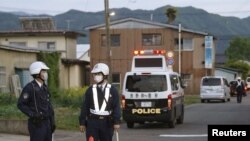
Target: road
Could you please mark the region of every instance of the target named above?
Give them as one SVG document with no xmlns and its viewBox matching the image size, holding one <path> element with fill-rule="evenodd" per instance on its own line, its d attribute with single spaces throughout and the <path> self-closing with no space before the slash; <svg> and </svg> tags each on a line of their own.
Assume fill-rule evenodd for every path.
<svg viewBox="0 0 250 141">
<path fill-rule="evenodd" d="M 243 97 L 243 102 L 239 105 L 236 101 L 236 97 L 232 97 L 230 102 L 223 103 L 219 102 L 203 103 L 199 103 L 188 106 L 185 109 L 185 114 L 184 123 L 173 128 L 168 128 L 168 126 L 160 123 L 148 123 L 143 125 L 135 124 L 135 128 L 131 129 L 127 128 L 125 123 L 122 124 L 120 129 L 119 134 L 120 141 L 124 141 L 128 140 L 135 141 L 133 140 L 140 141 L 185 141 L 207 141 L 207 125 L 214 124 L 237 124 L 250 125 L 250 94 L 247 95 L 249 96 Z M 57 130 L 55 134 L 55 141 L 86 141 L 84 135 L 79 132 L 67 131 Z M 0 134 L 0 141 L 28 141 L 30 137 L 26 136 L 2 134 Z M 113 140 L 115 141 L 115 135 Z"/>
</svg>

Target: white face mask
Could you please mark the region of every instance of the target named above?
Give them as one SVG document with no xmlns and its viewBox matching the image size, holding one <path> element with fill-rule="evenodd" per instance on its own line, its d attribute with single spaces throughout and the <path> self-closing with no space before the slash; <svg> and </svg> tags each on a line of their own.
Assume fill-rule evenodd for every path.
<svg viewBox="0 0 250 141">
<path fill-rule="evenodd" d="M 94 78 L 95 82 L 98 83 L 102 81 L 103 80 L 103 76 L 101 75 L 95 75 Z"/>
<path fill-rule="evenodd" d="M 43 76 L 44 81 L 47 81 L 48 79 L 48 74 L 49 73 L 45 72 L 42 74 Z"/>
</svg>

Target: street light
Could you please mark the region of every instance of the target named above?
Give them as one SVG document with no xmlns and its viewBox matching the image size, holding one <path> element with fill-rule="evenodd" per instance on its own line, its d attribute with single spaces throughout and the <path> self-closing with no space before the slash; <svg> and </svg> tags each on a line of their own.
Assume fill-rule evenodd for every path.
<svg viewBox="0 0 250 141">
<path fill-rule="evenodd" d="M 112 51 L 111 53 L 110 42 L 110 28 L 109 30 L 110 26 L 110 17 L 109 4 L 109 0 L 104 0 L 105 4 L 105 13 L 106 29 L 106 40 L 107 54 L 106 53 L 107 57 L 107 65 L 108 65 L 110 69 L 109 76 L 109 82 L 113 83 L 112 82 L 112 72 L 111 59 Z"/>
</svg>

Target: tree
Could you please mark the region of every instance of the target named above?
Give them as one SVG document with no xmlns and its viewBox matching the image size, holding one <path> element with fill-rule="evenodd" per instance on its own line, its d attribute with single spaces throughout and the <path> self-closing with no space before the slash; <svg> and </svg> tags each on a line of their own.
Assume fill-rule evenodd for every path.
<svg viewBox="0 0 250 141">
<path fill-rule="evenodd" d="M 225 65 L 226 67 L 233 68 L 240 70 L 241 70 L 242 74 L 242 78 L 244 78 L 245 79 L 249 73 L 250 69 L 250 66 L 248 64 L 241 60 L 234 61 L 230 60 L 232 61 L 228 61 Z"/>
<path fill-rule="evenodd" d="M 231 40 L 230 43 L 229 47 L 225 50 L 225 55 L 227 56 L 228 60 L 225 65 L 225 66 L 238 69 L 242 71 L 243 77 L 244 78 L 249 74 L 250 68 L 250 66 L 244 61 L 250 61 L 250 39 L 248 38 L 242 38 L 238 37 Z"/>
<path fill-rule="evenodd" d="M 241 60 L 250 61 L 250 39 L 248 38 L 241 38 L 237 37 L 239 38 L 235 38 L 230 41 L 230 43 L 229 47 L 225 50 L 225 54 L 230 61 L 235 60 Z"/>
<path fill-rule="evenodd" d="M 165 14 L 167 17 L 168 18 L 167 23 L 170 24 L 175 20 L 177 14 L 177 10 L 175 8 L 171 7 L 167 9 L 166 8 Z"/>
</svg>

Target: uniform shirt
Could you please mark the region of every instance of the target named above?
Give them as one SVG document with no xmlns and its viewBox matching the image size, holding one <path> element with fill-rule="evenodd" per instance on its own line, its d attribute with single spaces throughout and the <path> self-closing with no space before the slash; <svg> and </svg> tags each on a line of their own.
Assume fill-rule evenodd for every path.
<svg viewBox="0 0 250 141">
<path fill-rule="evenodd" d="M 111 86 L 110 91 L 110 95 L 106 109 L 107 111 L 111 111 L 111 115 L 110 115 L 113 119 L 114 120 L 114 124 L 118 124 L 120 123 L 121 113 L 119 98 L 119 96 L 118 92 L 115 87 Z M 84 96 L 84 100 L 81 108 L 81 112 L 79 117 L 79 121 L 80 125 L 85 125 L 87 120 L 87 118 L 91 113 L 90 114 L 90 109 L 95 109 L 94 106 L 93 92 L 92 90 L 93 86 L 90 86 L 86 91 Z M 97 89 L 98 101 L 99 105 L 102 105 L 104 99 L 105 91 L 102 91 L 97 85 Z M 105 86 L 106 88 L 106 85 Z"/>
<path fill-rule="evenodd" d="M 20 110 L 21 111 L 29 117 L 31 117 L 38 112 L 39 113 L 43 115 L 43 117 L 48 118 L 54 116 L 54 111 L 50 101 L 50 94 L 47 89 L 47 87 L 45 84 L 41 84 L 40 82 L 41 88 L 35 79 L 33 81 L 29 83 L 24 87 L 20 96 L 18 100 L 17 106 Z"/>
<path fill-rule="evenodd" d="M 242 93 L 244 90 L 244 85 L 242 81 L 241 80 L 237 80 L 237 84 L 236 89 L 238 93 Z"/>
</svg>

